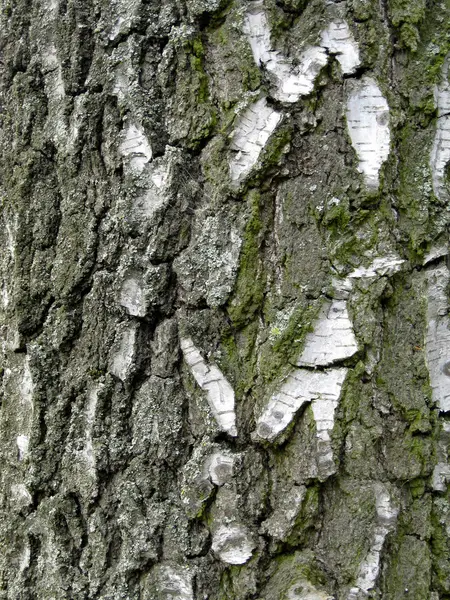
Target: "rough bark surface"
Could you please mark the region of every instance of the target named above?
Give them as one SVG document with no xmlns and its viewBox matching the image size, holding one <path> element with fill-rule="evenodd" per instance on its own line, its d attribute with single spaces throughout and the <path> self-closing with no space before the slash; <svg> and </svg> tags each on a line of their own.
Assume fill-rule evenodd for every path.
<svg viewBox="0 0 450 600">
<path fill-rule="evenodd" d="M 336 3 L 316 0 L 1 0 L 0 45 L 1 352 L 0 465 L 0 598 L 11 600 L 361 600 L 365 598 L 432 600 L 450 598 L 450 361 L 448 236 L 450 189 L 450 3 L 436 0 L 348 0 Z"/>
</svg>

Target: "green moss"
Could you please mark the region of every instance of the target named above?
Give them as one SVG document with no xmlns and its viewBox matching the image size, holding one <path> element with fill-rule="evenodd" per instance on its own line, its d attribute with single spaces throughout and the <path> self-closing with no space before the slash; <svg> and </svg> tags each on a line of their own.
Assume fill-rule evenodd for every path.
<svg viewBox="0 0 450 600">
<path fill-rule="evenodd" d="M 228 569 L 222 573 L 220 581 L 219 588 L 217 595 L 217 600 L 235 600 L 235 596 L 233 590 L 233 584 L 231 575 Z"/>
<path fill-rule="evenodd" d="M 255 63 L 251 49 L 246 37 L 242 35 L 242 23 L 243 15 L 240 7 L 231 5 L 225 20 L 212 21 L 206 32 L 209 48 L 214 48 L 214 53 L 208 56 L 208 69 L 215 81 L 217 81 L 216 92 L 220 100 L 225 100 L 224 111 L 242 101 L 242 94 L 248 91 L 256 91 L 261 85 L 262 80 L 260 69 Z"/>
<path fill-rule="evenodd" d="M 196 86 L 195 85 L 197 94 L 196 98 L 198 102 L 203 103 L 207 102 L 209 99 L 209 84 L 207 76 L 204 69 L 204 49 L 202 40 L 198 37 L 190 40 L 188 44 L 190 65 L 192 69 L 196 74 L 197 79 Z"/>
<path fill-rule="evenodd" d="M 377 369 L 378 383 L 379 388 L 389 395 L 392 405 L 401 415 L 404 420 L 414 427 L 414 431 L 430 431 L 436 421 L 436 413 L 430 409 L 432 402 L 427 369 L 425 363 L 424 353 L 421 349 L 425 335 L 426 309 L 423 299 L 423 289 L 417 284 L 412 286 L 408 276 L 400 274 L 396 276 L 392 294 L 385 306 L 386 317 L 383 326 L 385 332 L 382 358 Z"/>
<path fill-rule="evenodd" d="M 212 135 L 217 125 L 217 111 L 211 100 L 209 85 L 209 79 L 204 67 L 205 52 L 201 35 L 184 41 L 177 51 L 177 75 L 175 79 L 177 103 L 180 119 L 180 123 L 189 123 L 189 132 L 186 143 L 191 148 L 198 148 L 201 142 Z"/>
<path fill-rule="evenodd" d="M 91 369 L 88 371 L 88 375 L 93 379 L 99 379 L 103 376 L 105 375 L 105 371 L 101 369 Z"/>
<path fill-rule="evenodd" d="M 261 210 L 260 205 L 261 197 L 258 191 L 252 189 L 248 195 L 248 201 L 251 213 L 245 229 L 238 274 L 233 296 L 227 310 L 233 324 L 236 328 L 241 328 L 254 319 L 256 315 L 262 308 L 265 286 L 265 274 L 260 255 L 263 227 L 261 220 Z"/>
<path fill-rule="evenodd" d="M 362 378 L 365 371 L 365 367 L 363 362 L 359 361 L 354 368 L 350 370 L 347 376 L 340 404 L 339 411 L 342 415 L 344 422 L 348 424 L 357 419 L 361 410 L 361 401 L 362 397 L 370 393 L 364 385 Z"/>
<path fill-rule="evenodd" d="M 274 2 L 270 0 L 266 4 L 266 14 L 268 19 L 272 40 L 276 40 L 282 38 L 284 34 L 290 30 L 292 26 L 293 16 L 287 12 L 284 11 L 278 2 Z M 305 4 L 302 2 L 297 4 Z M 304 6 L 300 6 L 301 9 Z"/>
<path fill-rule="evenodd" d="M 221 357 L 218 362 L 221 368 L 227 375 L 233 383 L 236 394 L 238 398 L 242 397 L 250 391 L 254 383 L 256 370 L 257 356 L 255 352 L 255 347 L 258 331 L 258 322 L 254 321 L 249 324 L 237 332 L 232 328 L 225 330 L 221 340 Z"/>
<path fill-rule="evenodd" d="M 297 552 L 291 554 L 283 555 L 276 558 L 270 566 L 268 571 L 273 573 L 267 585 L 264 590 L 262 597 L 266 600 L 287 600 L 297 594 L 292 590 L 296 590 L 299 595 L 307 589 L 311 590 L 311 585 L 319 589 L 323 586 L 327 586 L 327 580 L 325 575 L 317 563 L 312 553 L 308 551 Z"/>
<path fill-rule="evenodd" d="M 390 15 L 393 25 L 399 29 L 400 39 L 405 47 L 413 51 L 417 50 L 420 37 L 418 26 L 424 19 L 425 15 L 426 4 L 425 0 L 389 0 L 388 4 Z"/>
<path fill-rule="evenodd" d="M 292 124 L 288 122 L 289 123 L 282 124 L 270 138 L 268 143 L 264 149 L 261 156 L 261 161 L 264 167 L 268 168 L 271 166 L 278 166 L 283 156 L 286 152 L 288 148 L 288 144 L 290 143 L 293 132 Z"/>
<path fill-rule="evenodd" d="M 430 597 L 431 581 L 431 558 L 428 543 L 413 536 L 404 535 L 401 531 L 391 546 L 389 554 L 391 559 L 387 564 L 383 574 L 382 591 L 381 597 L 391 600 L 402 600 L 406 598 L 416 600 L 423 600 Z"/>
<path fill-rule="evenodd" d="M 383 214 L 379 210 L 359 208 L 353 211 L 345 200 L 340 204 L 328 210 L 323 217 L 318 220 L 320 227 L 324 234 L 332 260 L 351 269 L 361 263 L 361 256 L 377 247 L 380 234 L 386 227 Z"/>
<path fill-rule="evenodd" d="M 419 499 L 423 497 L 425 493 L 426 489 L 426 485 L 424 479 L 420 478 L 416 478 L 409 482 L 409 490 L 410 488 L 412 498 L 417 499 Z"/>
<path fill-rule="evenodd" d="M 319 486 L 313 486 L 308 488 L 302 504 L 301 510 L 296 520 L 292 531 L 287 540 L 287 544 L 292 547 L 297 547 L 306 544 L 311 536 L 311 531 L 314 530 L 317 524 L 320 507 L 320 493 Z M 311 572 L 309 576 L 312 583 L 319 583 Z"/>
<path fill-rule="evenodd" d="M 449 515 L 448 516 L 449 508 L 448 498 L 444 497 L 440 498 L 436 498 L 433 502 L 431 517 L 432 534 L 430 547 L 431 546 L 433 570 L 433 580 L 434 586 L 438 589 L 441 594 L 450 594 L 450 551 L 449 538 L 447 534 Z"/>
<path fill-rule="evenodd" d="M 291 368 L 291 365 L 295 363 L 304 344 L 306 336 L 312 329 L 321 305 L 321 301 L 316 301 L 299 305 L 290 318 L 287 326 L 261 354 L 261 364 L 265 379 L 267 382 L 279 376 L 284 368 Z"/>
<path fill-rule="evenodd" d="M 348 208 L 348 204 L 340 202 L 342 203 L 334 206 L 329 210 L 325 214 L 322 222 L 327 229 L 335 232 L 333 233 L 338 233 L 344 231 L 351 219 L 351 216 Z"/>
</svg>

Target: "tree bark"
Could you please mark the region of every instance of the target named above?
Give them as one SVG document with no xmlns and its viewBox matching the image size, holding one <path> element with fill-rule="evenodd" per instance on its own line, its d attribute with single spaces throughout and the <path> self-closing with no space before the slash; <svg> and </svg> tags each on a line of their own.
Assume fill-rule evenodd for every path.
<svg viewBox="0 0 450 600">
<path fill-rule="evenodd" d="M 279 600 L 450 599 L 450 511 L 449 506 L 450 364 L 448 232 L 450 189 L 450 4 L 430 0 L 348 0 L 337 3 L 309 0 L 1 0 L 1 16 L 0 323 L 2 344 L 0 430 L 0 598 L 11 600 Z"/>
</svg>

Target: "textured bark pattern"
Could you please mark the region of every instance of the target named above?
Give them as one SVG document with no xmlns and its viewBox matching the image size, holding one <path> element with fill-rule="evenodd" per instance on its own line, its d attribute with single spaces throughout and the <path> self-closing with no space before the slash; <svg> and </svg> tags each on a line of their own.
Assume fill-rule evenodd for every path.
<svg viewBox="0 0 450 600">
<path fill-rule="evenodd" d="M 401 600 L 450 599 L 450 400 L 449 266 L 448 258 L 450 126 L 449 109 L 450 6 L 448 1 L 352 0 L 337 3 L 306 0 L 1 0 L 0 47 L 1 242 L 0 265 L 1 396 L 0 428 L 0 598 L 7 600 Z"/>
</svg>

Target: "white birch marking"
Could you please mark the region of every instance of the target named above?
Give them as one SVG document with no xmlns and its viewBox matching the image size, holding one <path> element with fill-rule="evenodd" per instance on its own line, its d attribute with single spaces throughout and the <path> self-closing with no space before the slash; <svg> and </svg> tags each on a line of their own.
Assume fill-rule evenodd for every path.
<svg viewBox="0 0 450 600">
<path fill-rule="evenodd" d="M 257 162 L 260 154 L 267 142 L 269 138 L 274 131 L 281 119 L 281 114 L 268 106 L 266 98 L 262 98 L 249 107 L 240 118 L 234 132 L 231 149 L 237 153 L 230 163 L 230 174 L 232 181 L 237 182 L 243 179 L 251 170 Z"/>
<path fill-rule="evenodd" d="M 141 125 L 129 124 L 124 133 L 124 138 L 119 147 L 119 151 L 126 160 L 126 164 L 133 173 L 141 174 L 145 167 L 152 159 L 152 151 L 148 140 Z"/>
<path fill-rule="evenodd" d="M 448 183 L 446 183 L 446 175 L 445 170 L 450 162 L 450 84 L 448 79 L 449 73 L 450 53 L 445 60 L 442 69 L 442 82 L 435 90 L 435 101 L 438 111 L 438 115 L 436 127 L 436 133 L 430 157 L 430 163 L 432 171 L 432 175 L 433 189 L 436 196 L 441 199 L 448 196 Z"/>
<path fill-rule="evenodd" d="M 344 20 L 330 23 L 328 27 L 322 32 L 321 39 L 321 45 L 328 50 L 331 54 L 335 54 L 338 61 L 344 74 L 353 74 L 360 64 L 359 48 L 348 25 Z"/>
<path fill-rule="evenodd" d="M 450 334 L 448 312 L 448 301 L 446 291 L 449 281 L 449 269 L 445 266 L 433 267 L 427 272 L 428 290 L 427 319 L 428 321 L 425 348 L 425 355 L 430 377 L 430 382 L 434 401 L 442 412 L 450 411 Z"/>
<path fill-rule="evenodd" d="M 346 112 L 347 124 L 350 137 L 359 160 L 359 170 L 363 175 L 367 188 L 377 189 L 379 185 L 379 173 L 382 165 L 389 156 L 390 146 L 389 107 L 375 80 L 369 77 L 364 77 L 359 81 L 353 83 L 352 90 L 348 99 Z"/>
<path fill-rule="evenodd" d="M 316 324 L 313 331 L 307 335 L 304 349 L 297 363 L 298 366 L 329 366 L 336 362 L 353 356 L 358 350 L 357 344 L 350 319 L 348 314 L 347 303 L 343 300 L 333 300 L 332 303 L 328 302 L 322 307 Z"/>
<path fill-rule="evenodd" d="M 208 365 L 190 338 L 180 340 L 180 344 L 184 358 L 193 376 L 200 388 L 206 392 L 208 402 L 214 417 L 220 428 L 235 438 L 237 435 L 235 409 L 235 401 L 234 390 L 220 370 L 214 365 Z"/>
<path fill-rule="evenodd" d="M 352 600 L 368 597 L 369 591 L 374 588 L 377 580 L 380 568 L 380 559 L 383 546 L 388 533 L 394 529 L 398 513 L 398 510 L 392 506 L 390 495 L 385 485 L 381 483 L 375 483 L 374 488 L 376 507 L 377 520 L 373 535 L 373 541 L 370 550 L 361 564 L 355 587 L 350 590 L 347 599 Z"/>
<path fill-rule="evenodd" d="M 324 48 L 317 46 L 308 48 L 300 54 L 298 66 L 293 66 L 289 60 L 282 56 L 280 52 L 272 50 L 270 38 L 270 31 L 262 1 L 249 2 L 249 8 L 246 14 L 243 31 L 247 38 L 251 47 L 255 63 L 266 68 L 273 78 L 275 90 L 274 97 L 283 102 L 294 103 L 303 95 L 307 95 L 314 89 L 314 82 L 321 69 L 327 62 L 328 58 Z"/>
<path fill-rule="evenodd" d="M 313 402 L 313 411 L 321 420 L 317 431 L 319 441 L 326 443 L 326 431 L 330 431 L 334 425 L 334 410 L 338 403 L 344 381 L 348 370 L 344 368 L 335 368 L 322 371 L 313 371 L 305 369 L 297 369 L 289 376 L 280 388 L 279 392 L 273 395 L 263 413 L 258 420 L 256 432 L 259 438 L 269 441 L 274 441 L 286 428 L 291 422 L 298 410 L 307 402 Z M 328 452 L 321 448 L 321 452 L 326 456 Z M 314 401 L 319 402 L 314 409 Z"/>
</svg>

